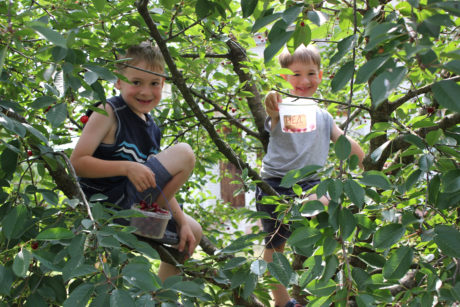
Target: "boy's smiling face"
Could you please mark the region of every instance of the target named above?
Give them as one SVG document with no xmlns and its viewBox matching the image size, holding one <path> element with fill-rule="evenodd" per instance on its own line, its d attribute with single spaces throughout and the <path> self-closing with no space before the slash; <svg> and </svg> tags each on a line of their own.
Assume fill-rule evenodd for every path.
<svg viewBox="0 0 460 307">
<path fill-rule="evenodd" d="M 118 80 L 115 86 L 119 89 L 123 98 L 132 111 L 145 120 L 144 114 L 148 113 L 159 104 L 162 96 L 162 91 L 164 84 L 164 78 L 156 75 L 129 67 L 127 67 L 121 72 L 131 83 L 126 82 L 122 80 Z M 140 62 L 133 65 L 142 69 L 162 73 L 162 71 L 154 70 L 145 62 Z"/>
<path fill-rule="evenodd" d="M 294 73 L 293 75 L 286 75 L 285 78 L 293 87 L 290 92 L 293 95 L 305 97 L 311 97 L 316 91 L 321 81 L 322 77 L 322 72 L 317 65 L 312 62 L 306 63 L 297 61 L 286 67 Z"/>
</svg>

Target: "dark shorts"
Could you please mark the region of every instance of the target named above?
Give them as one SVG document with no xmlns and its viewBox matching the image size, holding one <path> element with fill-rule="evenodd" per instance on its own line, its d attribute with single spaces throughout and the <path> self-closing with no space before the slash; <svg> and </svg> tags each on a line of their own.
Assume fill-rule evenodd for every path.
<svg viewBox="0 0 460 307">
<path fill-rule="evenodd" d="M 269 195 L 262 191 L 258 186 L 256 189 L 256 205 L 257 211 L 266 212 L 272 217 L 269 219 L 261 219 L 263 230 L 269 234 L 265 238 L 265 243 L 267 248 L 276 248 L 285 242 L 291 233 L 289 225 L 283 224 L 278 219 L 278 213 L 274 212 L 277 206 L 276 204 L 263 204 L 259 202 L 263 197 Z M 296 195 L 291 188 L 280 187 L 281 178 L 271 178 L 263 180 L 268 184 L 279 194 L 292 197 Z M 296 183 L 302 188 L 303 192 L 308 190 L 320 183 L 320 180 L 313 180 Z"/>
</svg>

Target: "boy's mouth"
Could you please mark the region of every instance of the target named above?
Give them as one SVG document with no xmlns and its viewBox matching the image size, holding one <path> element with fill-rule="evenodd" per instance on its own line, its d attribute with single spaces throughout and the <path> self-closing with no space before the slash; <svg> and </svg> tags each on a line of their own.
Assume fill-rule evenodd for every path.
<svg viewBox="0 0 460 307">
<path fill-rule="evenodd" d="M 137 99 L 139 103 L 144 104 L 148 104 L 152 101 L 150 100 L 145 100 Z"/>
</svg>

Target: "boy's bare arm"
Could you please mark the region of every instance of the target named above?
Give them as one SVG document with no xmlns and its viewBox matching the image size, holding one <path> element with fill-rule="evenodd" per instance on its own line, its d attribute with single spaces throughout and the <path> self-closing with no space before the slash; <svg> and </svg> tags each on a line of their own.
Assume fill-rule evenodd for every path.
<svg viewBox="0 0 460 307">
<path fill-rule="evenodd" d="M 365 154 L 361 147 L 360 146 L 355 140 L 348 136 L 347 137 L 351 145 L 351 151 L 350 156 L 355 155 L 357 155 L 359 162 L 359 167 L 364 170 L 364 167 L 362 163 L 364 158 Z M 335 143 L 340 136 L 344 134 L 344 133 L 334 122 L 333 125 L 331 136 L 331 140 Z"/>
<path fill-rule="evenodd" d="M 282 99 L 280 93 L 274 91 L 270 91 L 267 95 L 264 102 L 265 102 L 266 110 L 267 114 L 270 116 L 271 120 L 271 125 L 272 131 L 274 128 L 277 124 L 279 120 L 279 112 L 278 103 L 282 103 Z"/>
<path fill-rule="evenodd" d="M 85 126 L 78 142 L 70 158 L 72 164 L 78 176 L 89 178 L 101 178 L 119 176 L 126 176 L 134 185 L 138 191 L 143 191 L 148 188 L 156 186 L 155 175 L 148 167 L 140 163 L 129 161 L 111 161 L 99 159 L 92 156 L 99 144 L 111 138 L 110 135 L 114 132 L 113 128 L 116 124 L 114 114 L 110 106 L 106 105 L 106 109 L 108 116 L 94 112 Z"/>
</svg>

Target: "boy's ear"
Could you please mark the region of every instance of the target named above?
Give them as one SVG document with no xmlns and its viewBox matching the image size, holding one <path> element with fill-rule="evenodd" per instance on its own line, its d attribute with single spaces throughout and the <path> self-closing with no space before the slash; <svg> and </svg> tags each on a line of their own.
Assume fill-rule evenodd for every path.
<svg viewBox="0 0 460 307">
<path fill-rule="evenodd" d="M 318 74 L 320 80 L 322 80 L 323 72 L 321 69 L 319 72 L 319 76 Z"/>
<path fill-rule="evenodd" d="M 283 79 L 287 81 L 287 75 L 283 74 L 281 74 L 281 76 Z"/>
<path fill-rule="evenodd" d="M 121 80 L 119 79 L 118 78 L 115 84 L 115 88 L 119 90 L 120 90 L 121 86 Z"/>
</svg>

